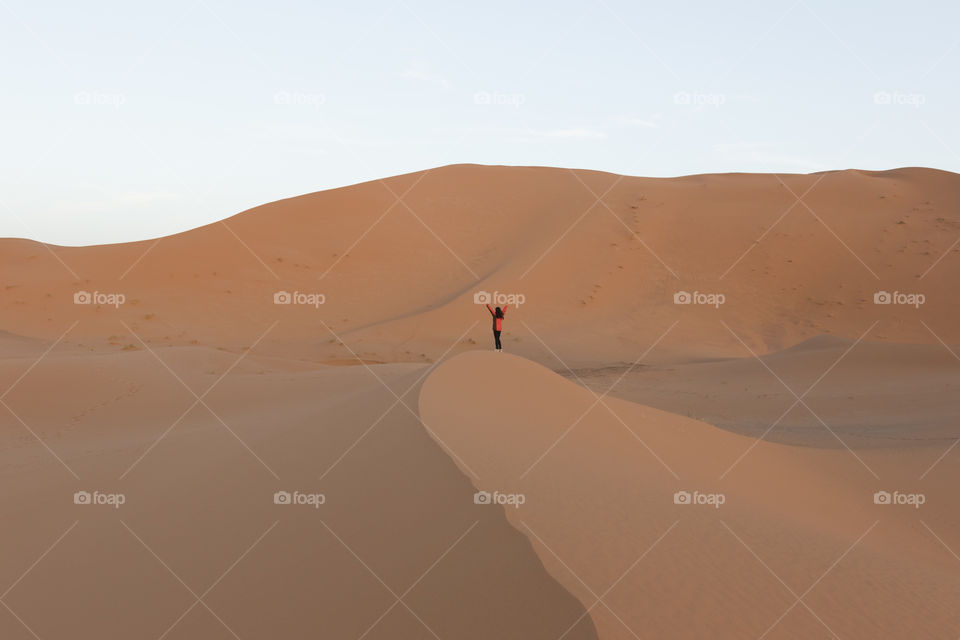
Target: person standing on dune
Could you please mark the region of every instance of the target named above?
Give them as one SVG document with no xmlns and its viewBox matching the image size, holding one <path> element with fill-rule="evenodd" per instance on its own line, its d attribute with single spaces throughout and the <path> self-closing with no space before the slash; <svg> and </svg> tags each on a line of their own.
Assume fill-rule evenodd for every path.
<svg viewBox="0 0 960 640">
<path fill-rule="evenodd" d="M 492 325 L 495 342 L 495 350 L 499 352 L 502 351 L 501 341 L 500 338 L 502 330 L 502 325 L 505 313 L 509 305 L 504 306 L 501 310 L 501 307 L 492 308 L 490 304 L 485 305 L 492 315 L 493 321 Z"/>
</svg>

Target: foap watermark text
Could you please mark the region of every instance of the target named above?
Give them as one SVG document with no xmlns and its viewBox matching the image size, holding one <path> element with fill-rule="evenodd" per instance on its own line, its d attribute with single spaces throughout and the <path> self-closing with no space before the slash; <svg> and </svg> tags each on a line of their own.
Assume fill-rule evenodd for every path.
<svg viewBox="0 0 960 640">
<path fill-rule="evenodd" d="M 78 291 L 73 294 L 74 304 L 83 305 L 108 305 L 116 308 L 125 303 L 126 298 L 124 294 L 120 293 L 108 293 L 96 291 L 92 292 L 84 291 Z"/>
<path fill-rule="evenodd" d="M 674 292 L 673 298 L 674 304 L 683 305 L 704 305 L 713 306 L 716 308 L 725 303 L 725 295 L 721 293 L 707 293 L 696 291 L 692 292 L 682 291 Z"/>
<path fill-rule="evenodd" d="M 496 291 L 491 293 L 486 291 L 479 291 L 473 294 L 474 304 L 491 304 L 501 306 L 505 305 L 518 306 L 524 304 L 526 300 L 526 296 L 521 293 L 503 293 Z"/>
<path fill-rule="evenodd" d="M 704 93 L 697 91 L 681 91 L 674 94 L 673 100 L 675 104 L 686 106 L 706 106 L 718 108 L 726 102 L 726 95 L 717 93 Z"/>
<path fill-rule="evenodd" d="M 874 304 L 883 305 L 904 305 L 913 306 L 917 308 L 925 303 L 926 299 L 925 295 L 921 293 L 907 293 L 896 291 L 892 292 L 884 291 L 879 291 L 874 293 Z"/>
<path fill-rule="evenodd" d="M 301 505 L 310 506 L 317 509 L 326 502 L 325 494 L 319 493 L 309 493 L 298 491 L 289 492 L 281 490 L 276 492 L 273 497 L 274 504 L 279 505 Z"/>
<path fill-rule="evenodd" d="M 677 505 L 705 505 L 712 506 L 717 509 L 727 501 L 724 493 L 707 493 L 696 490 L 691 492 L 689 491 L 681 490 L 673 493 L 673 502 Z"/>
<path fill-rule="evenodd" d="M 126 500 L 125 494 L 121 493 L 107 493 L 96 490 L 92 492 L 81 490 L 74 493 L 73 498 L 74 505 L 87 505 L 110 506 L 117 508 L 125 504 Z"/>
<path fill-rule="evenodd" d="M 926 95 L 919 93 L 908 93 L 895 90 L 891 91 L 882 90 L 874 93 L 873 98 L 874 103 L 878 105 L 899 105 L 910 106 L 917 108 L 926 103 Z"/>
<path fill-rule="evenodd" d="M 303 106 L 310 107 L 318 109 L 326 103 L 326 95 L 318 93 L 309 93 L 293 91 L 278 91 L 273 96 L 273 102 L 277 105 L 298 107 Z"/>
<path fill-rule="evenodd" d="M 284 291 L 278 291 L 273 294 L 274 304 L 281 305 L 300 305 L 313 306 L 316 308 L 325 303 L 326 299 L 324 294 L 320 293 L 311 293 L 296 291 L 292 292 Z"/>
<path fill-rule="evenodd" d="M 874 504 L 881 505 L 903 505 L 912 506 L 917 509 L 926 502 L 925 494 L 919 493 L 906 493 L 898 491 L 889 492 L 881 490 L 874 493 L 873 498 Z"/>
<path fill-rule="evenodd" d="M 508 505 L 518 508 L 526 502 L 526 498 L 524 494 L 520 493 L 502 493 L 498 491 L 490 492 L 480 490 L 476 492 L 473 498 L 474 504 L 483 505 L 493 504 L 500 505 Z"/>
<path fill-rule="evenodd" d="M 526 98 L 525 94 L 517 93 L 503 93 L 496 91 L 479 91 L 474 94 L 473 99 L 474 103 L 480 105 L 511 106 L 518 108 L 526 102 Z"/>
<path fill-rule="evenodd" d="M 126 96 L 121 93 L 107 93 L 96 91 L 81 91 L 74 94 L 73 99 L 75 104 L 83 106 L 104 106 L 111 107 L 118 109 L 126 103 Z"/>
</svg>

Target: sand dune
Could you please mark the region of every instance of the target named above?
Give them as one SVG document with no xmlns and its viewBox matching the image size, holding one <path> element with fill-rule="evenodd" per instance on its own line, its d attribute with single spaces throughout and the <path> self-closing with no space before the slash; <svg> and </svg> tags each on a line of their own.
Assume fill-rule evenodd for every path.
<svg viewBox="0 0 960 640">
<path fill-rule="evenodd" d="M 584 170 L 454 165 L 270 203 L 218 223 L 156 241 L 81 248 L 47 247 L 25 240 L 4 240 L 0 255 L 7 282 L 1 301 L 8 332 L 52 339 L 78 320 L 68 339 L 99 348 L 136 346 L 138 336 L 156 345 L 202 344 L 237 350 L 254 343 L 276 319 L 281 321 L 259 345 L 260 352 L 330 361 L 344 358 L 338 337 L 351 345 L 357 356 L 372 361 L 426 361 L 488 341 L 482 310 L 471 304 L 474 291 L 523 292 L 527 300 L 505 338 L 513 351 L 541 360 L 549 356 L 540 339 L 572 364 L 635 360 L 677 320 L 681 320 L 650 357 L 742 356 L 741 339 L 759 353 L 776 351 L 823 333 L 856 339 L 876 321 L 872 340 L 937 344 L 922 320 L 948 344 L 960 342 L 952 321 L 959 309 L 951 292 L 958 275 L 960 176 L 919 167 L 885 172 L 843 171 L 809 175 L 706 175 L 669 179 L 634 178 Z M 307 305 L 274 306 L 272 296 L 278 290 L 325 294 L 323 312 Z M 127 302 L 119 307 L 72 304 L 77 290 L 124 293 Z M 875 291 L 924 293 L 924 306 L 873 305 Z M 673 305 L 675 291 L 725 294 L 722 307 Z"/>
<path fill-rule="evenodd" d="M 505 511 L 517 528 L 528 533 L 548 569 L 589 608 L 602 638 L 658 637 L 695 638 L 761 637 L 782 638 L 830 637 L 857 638 L 946 637 L 960 621 L 954 604 L 960 596 L 960 566 L 933 532 L 954 549 L 960 544 L 960 530 L 953 490 L 960 467 L 953 457 L 921 481 L 917 479 L 940 453 L 936 448 L 856 452 L 804 449 L 752 440 L 687 418 L 607 397 L 599 404 L 592 393 L 531 362 L 507 355 L 471 352 L 444 363 L 427 380 L 419 402 L 423 417 L 482 490 L 524 494 L 525 504 Z M 923 491 L 927 501 L 921 508 L 873 504 L 875 490 Z M 673 493 L 679 490 L 722 493 L 727 501 L 720 507 L 674 504 Z M 779 618 L 813 584 L 805 602 Z"/>
<path fill-rule="evenodd" d="M 2 638 L 102 638 L 319 638 L 556 638 L 584 613 L 583 607 L 548 576 L 526 538 L 508 524 L 502 512 L 475 506 L 471 484 L 421 427 L 416 416 L 416 382 L 426 371 L 421 365 L 381 365 L 374 374 L 361 367 L 304 368 L 301 364 L 249 357 L 234 367 L 234 355 L 196 347 L 161 350 L 166 367 L 145 351 L 100 355 L 51 354 L 24 377 L 4 400 L 48 447 L 48 451 L 6 411 L 2 423 L 0 512 L 4 515 L 0 569 L 6 588 L 0 631 Z M 275 491 L 322 493 L 327 501 L 320 506 L 273 504 Z M 73 504 L 77 490 L 124 495 L 123 506 Z M 29 363 L 6 359 L 0 369 L 5 389 L 14 383 Z M 569 637 L 596 638 L 590 619 L 583 619 Z M 187 387 L 203 397 L 210 410 L 201 405 L 188 412 L 195 399 Z M 413 385 L 403 407 L 386 387 L 401 395 Z M 206 396 L 202 396 L 226 371 L 231 372 Z"/>
<path fill-rule="evenodd" d="M 208 226 L 152 241 L 89 247 L 57 247 L 20 239 L 0 239 L 5 286 L 0 292 L 0 457 L 2 530 L 0 635 L 4 638 L 548 638 L 956 638 L 960 589 L 957 426 L 957 296 L 960 175 L 920 168 L 797 175 L 707 175 L 658 180 L 552 168 L 455 165 L 269 203 Z M 503 338 L 509 354 L 491 354 L 490 317 L 473 298 L 478 291 L 522 294 L 527 301 L 509 311 Z M 474 503 L 477 490 L 524 494 L 521 507 Z M 277 491 L 324 494 L 323 506 L 273 504 Z M 77 490 L 124 495 L 120 506 L 73 504 Z M 677 491 L 723 496 L 723 506 L 674 504 Z M 924 498 L 922 506 L 874 504 L 877 491 Z M 723 304 L 675 304 L 675 293 L 723 294 Z M 924 295 L 922 304 L 874 304 L 877 292 Z M 297 295 L 292 304 L 276 304 L 279 292 Z"/>
</svg>

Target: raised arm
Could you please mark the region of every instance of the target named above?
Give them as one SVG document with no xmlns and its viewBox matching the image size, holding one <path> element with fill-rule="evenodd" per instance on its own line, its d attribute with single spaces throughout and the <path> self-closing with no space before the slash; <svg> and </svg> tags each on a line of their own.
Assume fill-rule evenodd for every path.
<svg viewBox="0 0 960 640">
<path fill-rule="evenodd" d="M 486 304 L 486 307 L 491 314 L 491 315 L 495 317 L 495 313 L 493 309 L 490 304 Z"/>
<path fill-rule="evenodd" d="M 508 304 L 502 308 L 502 312 L 504 315 L 505 317 L 506 312 L 510 305 Z"/>
</svg>

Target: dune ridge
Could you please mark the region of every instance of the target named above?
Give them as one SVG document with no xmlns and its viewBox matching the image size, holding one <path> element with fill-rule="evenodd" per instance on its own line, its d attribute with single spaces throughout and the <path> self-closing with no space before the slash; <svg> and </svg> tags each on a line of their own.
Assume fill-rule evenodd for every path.
<svg viewBox="0 0 960 640">
<path fill-rule="evenodd" d="M 466 350 L 486 335 L 471 323 L 484 317 L 471 298 L 479 290 L 522 293 L 528 302 L 517 315 L 533 330 L 521 333 L 516 322 L 505 337 L 513 350 L 541 361 L 550 355 L 533 333 L 573 363 L 593 363 L 635 359 L 660 338 L 654 358 L 743 355 L 741 340 L 759 353 L 777 351 L 822 333 L 856 339 L 878 319 L 872 339 L 935 345 L 938 341 L 918 318 L 950 345 L 960 341 L 952 323 L 939 321 L 958 313 L 951 289 L 960 268 L 953 243 L 960 234 L 960 175 L 930 169 L 906 168 L 880 172 L 849 170 L 806 175 L 730 174 L 654 179 L 559 168 L 453 165 L 259 205 L 224 221 L 158 240 L 92 247 L 51 247 L 13 238 L 0 241 L 0 257 L 8 281 L 0 300 L 9 332 L 53 340 L 69 327 L 64 318 L 80 319 L 66 339 L 100 349 L 137 344 L 136 335 L 155 345 L 207 344 L 236 351 L 252 344 L 275 319 L 282 320 L 257 346 L 263 352 L 322 361 L 344 358 L 339 339 L 350 344 L 357 357 L 380 361 L 433 361 L 449 349 Z M 126 304 L 75 307 L 72 295 L 77 291 L 123 292 Z M 324 294 L 321 313 L 309 305 L 274 306 L 276 291 Z M 872 304 L 875 292 L 924 293 L 924 307 Z M 724 294 L 723 306 L 673 304 L 676 291 Z M 581 328 L 589 326 L 592 339 L 586 345 Z"/>
<path fill-rule="evenodd" d="M 691 419 L 609 397 L 597 404 L 595 395 L 535 363 L 511 355 L 472 352 L 447 360 L 426 380 L 420 399 L 421 414 L 433 433 L 467 466 L 478 489 L 525 495 L 523 505 L 504 509 L 514 526 L 528 535 L 550 572 L 587 606 L 602 638 L 660 637 L 697 638 L 761 637 L 800 638 L 835 634 L 844 638 L 939 637 L 960 622 L 952 603 L 960 596 L 960 573 L 948 548 L 960 543 L 960 526 L 952 488 L 960 468 L 955 458 L 944 460 L 930 476 L 918 479 L 940 452 L 937 448 L 889 451 L 828 451 L 757 441 Z M 874 504 L 874 492 L 893 488 L 925 494 L 924 508 Z M 718 506 L 673 503 L 675 491 L 722 494 L 725 502 Z M 793 600 L 825 574 L 807 603 L 778 620 Z"/>
</svg>

